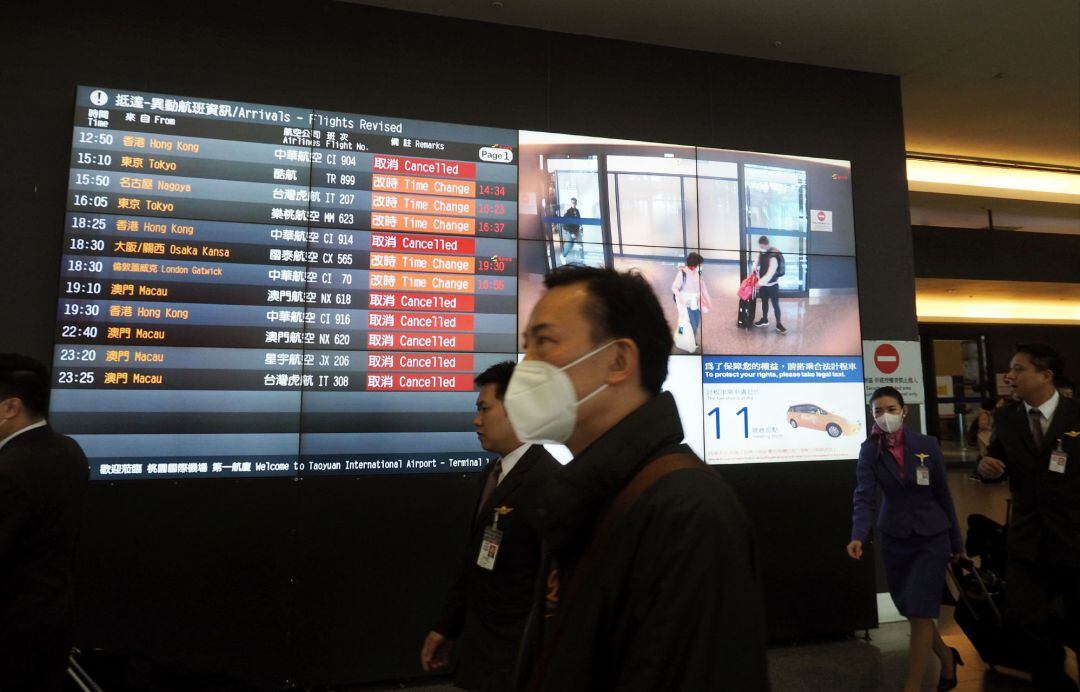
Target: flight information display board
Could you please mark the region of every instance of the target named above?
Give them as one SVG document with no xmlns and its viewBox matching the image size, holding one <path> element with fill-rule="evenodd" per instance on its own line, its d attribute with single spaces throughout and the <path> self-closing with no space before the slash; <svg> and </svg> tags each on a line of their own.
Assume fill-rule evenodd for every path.
<svg viewBox="0 0 1080 692">
<path fill-rule="evenodd" d="M 638 273 L 652 286 L 675 338 L 664 388 L 676 397 L 687 443 L 711 465 L 854 459 L 866 434 L 850 163 L 846 161 L 504 129 L 80 86 L 77 91 L 61 264 L 50 418 L 56 429 L 75 438 L 88 453 L 94 479 L 438 473 L 480 471 L 491 459 L 474 434 L 475 376 L 496 363 L 519 358 L 517 335 L 544 291 L 545 273 L 573 263 Z"/>
<path fill-rule="evenodd" d="M 58 308 L 51 414 L 54 426 L 78 439 L 92 461 L 93 478 L 437 472 L 479 469 L 488 461 L 471 431 L 475 374 L 516 353 L 517 131 L 87 87 L 78 88 Z"/>
</svg>

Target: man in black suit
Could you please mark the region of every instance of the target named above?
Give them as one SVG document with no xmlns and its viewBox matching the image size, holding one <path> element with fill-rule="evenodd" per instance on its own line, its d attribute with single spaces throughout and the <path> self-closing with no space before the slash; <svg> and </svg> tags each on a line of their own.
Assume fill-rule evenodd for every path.
<svg viewBox="0 0 1080 692">
<path fill-rule="evenodd" d="M 1076 692 L 1078 686 L 1063 672 L 1064 653 L 1059 636 L 1054 634 L 1052 612 L 1055 599 L 1064 600 L 1066 636 L 1076 646 L 1080 639 L 1080 407 L 1075 400 L 1060 396 L 1055 387 L 1055 378 L 1063 373 L 1063 361 L 1051 347 L 1035 344 L 1020 346 L 1011 361 L 1007 378 L 1020 402 L 1001 408 L 995 415 L 994 433 L 986 456 L 979 463 L 980 476 L 996 479 L 1008 470 L 1013 496 L 1013 511 L 1008 533 L 1006 616 L 1022 640 L 1017 643 L 1031 663 L 1034 682 L 1039 690 Z"/>
<path fill-rule="evenodd" d="M 539 539 L 521 511 L 539 484 L 560 466 L 542 446 L 522 444 L 513 432 L 502 403 L 515 363 L 508 361 L 494 365 L 474 379 L 479 388 L 474 424 L 483 449 L 500 455 L 481 475 L 480 484 L 482 489 L 473 514 L 465 558 L 438 623 L 427 636 L 421 651 L 421 663 L 426 672 L 446 666 L 455 641 L 459 641 L 455 685 L 469 690 L 511 690 L 517 653 L 531 605 L 541 555 Z"/>
<path fill-rule="evenodd" d="M 89 471 L 86 457 L 76 442 L 52 431 L 45 421 L 48 399 L 49 377 L 45 367 L 29 357 L 0 353 L 0 690 L 40 691 L 62 689 L 68 651 L 72 644 L 72 565 L 76 538 L 81 523 L 83 502 Z"/>
</svg>

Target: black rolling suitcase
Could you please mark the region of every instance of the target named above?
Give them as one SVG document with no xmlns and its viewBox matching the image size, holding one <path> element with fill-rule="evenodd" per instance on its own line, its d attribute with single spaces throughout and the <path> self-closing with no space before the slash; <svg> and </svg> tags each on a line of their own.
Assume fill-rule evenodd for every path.
<svg viewBox="0 0 1080 692">
<path fill-rule="evenodd" d="M 741 284 L 738 293 L 738 297 L 740 298 L 737 319 L 737 327 L 743 329 L 748 329 L 752 328 L 756 314 L 757 294 L 757 278 L 756 274 L 750 274 Z"/>
<path fill-rule="evenodd" d="M 753 323 L 756 315 L 756 299 L 740 300 L 738 310 L 737 327 L 744 329 L 748 329 L 753 327 Z"/>
<path fill-rule="evenodd" d="M 955 611 L 955 620 L 985 663 L 992 668 L 1000 666 L 1022 671 L 1030 671 L 1030 665 L 1019 653 L 1004 624 L 1003 614 L 1005 585 L 993 571 L 977 568 L 973 561 L 966 560 L 950 564 L 949 572 L 959 596 Z"/>
</svg>

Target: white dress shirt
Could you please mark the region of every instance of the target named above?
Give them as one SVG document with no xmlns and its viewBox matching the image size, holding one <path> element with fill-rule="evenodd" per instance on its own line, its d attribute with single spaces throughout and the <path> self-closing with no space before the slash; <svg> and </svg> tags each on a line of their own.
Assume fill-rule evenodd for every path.
<svg viewBox="0 0 1080 692">
<path fill-rule="evenodd" d="M 0 440 L 0 450 L 10 441 L 17 436 L 30 430 L 37 428 L 43 427 L 48 424 L 46 420 L 41 420 L 24 427 L 8 436 L 2 440 Z"/>
<path fill-rule="evenodd" d="M 1059 392 L 1055 389 L 1053 395 L 1045 402 L 1038 406 L 1032 406 L 1025 401 L 1024 404 L 1026 412 L 1030 418 L 1031 409 L 1038 409 L 1041 414 L 1040 422 L 1044 435 L 1048 432 L 1052 419 L 1058 405 L 1060 398 Z"/>
<path fill-rule="evenodd" d="M 527 443 L 522 445 L 502 458 L 501 461 L 501 474 L 498 480 L 498 484 L 501 484 L 516 464 L 524 455 L 528 450 L 531 445 Z"/>
</svg>

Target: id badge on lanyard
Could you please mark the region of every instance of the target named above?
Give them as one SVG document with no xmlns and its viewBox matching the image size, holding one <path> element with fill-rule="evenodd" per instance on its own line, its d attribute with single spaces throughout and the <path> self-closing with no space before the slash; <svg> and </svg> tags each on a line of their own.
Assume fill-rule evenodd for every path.
<svg viewBox="0 0 1080 692">
<path fill-rule="evenodd" d="M 930 455 L 922 454 L 916 454 L 916 456 L 919 460 L 920 464 L 916 469 L 916 481 L 918 486 L 930 486 L 930 473 L 928 468 L 925 463 L 926 458 Z"/>
<path fill-rule="evenodd" d="M 1068 461 L 1068 454 L 1064 451 L 1062 441 L 1060 438 L 1057 443 L 1057 449 L 1051 452 L 1049 466 L 1050 472 L 1065 474 Z"/>
<path fill-rule="evenodd" d="M 476 563 L 481 568 L 493 572 L 498 553 L 503 537 L 503 531 L 498 528 L 499 518 L 509 513 L 513 509 L 503 506 L 494 509 L 493 523 L 484 529 L 484 533 Z"/>
</svg>

